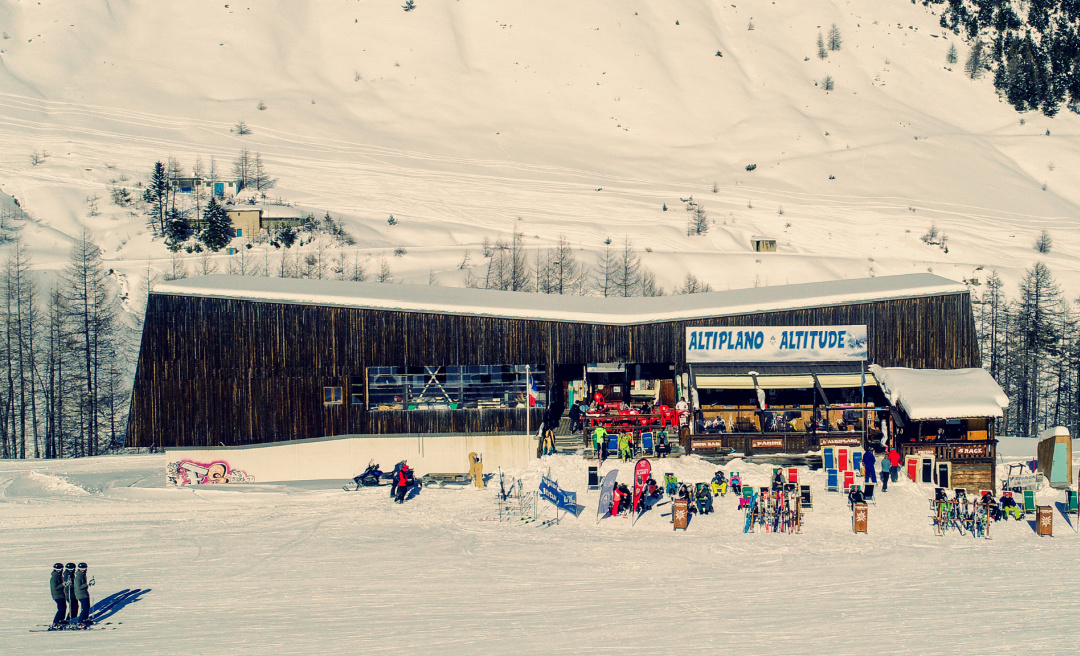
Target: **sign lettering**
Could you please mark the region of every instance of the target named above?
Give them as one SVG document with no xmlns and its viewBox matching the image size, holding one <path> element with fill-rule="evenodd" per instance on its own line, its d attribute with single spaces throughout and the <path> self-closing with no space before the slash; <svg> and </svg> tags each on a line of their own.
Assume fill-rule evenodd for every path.
<svg viewBox="0 0 1080 656">
<path fill-rule="evenodd" d="M 825 361 L 867 361 L 867 326 L 747 327 L 739 328 L 687 327 L 685 339 L 686 361 L 692 363 L 729 362 Z"/>
<path fill-rule="evenodd" d="M 784 440 L 781 438 L 776 439 L 771 438 L 767 439 L 751 439 L 751 448 L 782 448 L 784 445 Z"/>
</svg>

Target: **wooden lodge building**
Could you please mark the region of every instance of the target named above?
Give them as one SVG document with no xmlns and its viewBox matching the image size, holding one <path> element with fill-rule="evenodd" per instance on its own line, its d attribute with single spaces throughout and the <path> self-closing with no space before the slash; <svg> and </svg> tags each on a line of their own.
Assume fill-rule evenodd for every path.
<svg viewBox="0 0 1080 656">
<path fill-rule="evenodd" d="M 968 288 L 929 273 L 650 298 L 603 298 L 548 295 L 445 287 L 211 275 L 161 284 L 150 294 L 134 386 L 128 433 L 130 446 L 185 447 L 236 446 L 338 435 L 519 433 L 542 424 L 555 425 L 571 403 L 601 393 L 608 405 L 675 406 L 682 398 L 692 406 L 683 445 L 696 451 L 733 447 L 745 453 L 815 450 L 825 445 L 861 445 L 878 437 L 883 421 L 903 442 L 909 429 L 893 420 L 896 408 L 878 385 L 870 366 L 952 370 L 979 367 L 979 353 Z M 992 434 L 982 433 L 983 457 L 994 457 Z M 969 433 L 952 430 L 948 439 L 966 442 Z"/>
</svg>

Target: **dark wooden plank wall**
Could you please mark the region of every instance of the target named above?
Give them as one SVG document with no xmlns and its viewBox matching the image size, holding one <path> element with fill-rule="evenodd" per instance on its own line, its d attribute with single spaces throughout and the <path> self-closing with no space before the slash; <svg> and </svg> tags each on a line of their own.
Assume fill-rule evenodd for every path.
<svg viewBox="0 0 1080 656">
<path fill-rule="evenodd" d="M 363 376 L 366 367 L 492 364 L 543 364 L 552 373 L 556 363 L 618 362 L 675 363 L 677 373 L 686 371 L 683 347 L 686 326 L 813 325 L 868 325 L 870 361 L 883 365 L 923 368 L 979 367 L 979 356 L 969 295 L 958 294 L 694 320 L 618 326 L 315 306 L 151 294 L 135 379 L 128 434 L 132 446 L 186 446 L 242 444 L 353 433 L 384 432 L 492 432 L 524 429 L 524 412 L 480 413 L 475 411 L 390 413 L 369 412 L 348 404 L 348 376 Z M 345 404 L 323 406 L 322 386 L 342 386 Z M 556 386 L 553 373 L 547 383 Z"/>
</svg>

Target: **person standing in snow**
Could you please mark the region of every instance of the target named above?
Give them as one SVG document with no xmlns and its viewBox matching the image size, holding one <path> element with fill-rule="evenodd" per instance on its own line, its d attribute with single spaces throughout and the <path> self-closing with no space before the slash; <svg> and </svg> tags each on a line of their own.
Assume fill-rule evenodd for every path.
<svg viewBox="0 0 1080 656">
<path fill-rule="evenodd" d="M 69 622 L 77 617 L 77 609 L 78 605 L 74 593 L 74 577 L 76 566 L 74 562 L 70 562 L 65 565 L 63 579 L 68 608 L 67 619 Z"/>
<path fill-rule="evenodd" d="M 899 470 L 901 458 L 899 453 L 894 446 L 889 452 L 888 456 L 891 466 L 890 474 L 893 483 L 898 483 Z"/>
<path fill-rule="evenodd" d="M 87 564 L 84 562 L 80 562 L 77 567 L 73 582 L 73 592 L 78 610 L 78 622 L 84 627 L 89 625 L 90 600 L 88 591 L 89 585 L 87 581 Z M 75 614 L 75 607 L 71 611 Z"/>
<path fill-rule="evenodd" d="M 403 464 L 397 475 L 396 485 L 397 485 L 395 502 L 400 504 L 403 503 L 408 487 L 409 482 L 408 477 L 408 473 L 409 469 L 407 464 Z"/>
<path fill-rule="evenodd" d="M 864 470 L 864 478 L 867 483 L 877 483 L 876 460 L 873 449 L 869 449 L 863 454 L 862 463 Z"/>
<path fill-rule="evenodd" d="M 887 453 L 883 453 L 881 459 L 881 474 L 882 492 L 886 492 L 891 474 L 892 465 Z"/>
<path fill-rule="evenodd" d="M 67 614 L 67 597 L 64 579 L 64 565 L 61 563 L 55 563 L 50 578 L 50 590 L 52 598 L 56 604 L 57 610 L 54 616 L 51 626 L 52 629 L 59 628 L 65 621 Z"/>
<path fill-rule="evenodd" d="M 571 434 L 577 432 L 581 427 L 581 411 L 580 406 L 576 403 L 571 405 L 569 410 L 570 430 Z"/>
<path fill-rule="evenodd" d="M 606 459 L 607 431 L 602 425 L 597 425 L 593 432 L 593 442 L 595 451 L 601 464 Z"/>
</svg>

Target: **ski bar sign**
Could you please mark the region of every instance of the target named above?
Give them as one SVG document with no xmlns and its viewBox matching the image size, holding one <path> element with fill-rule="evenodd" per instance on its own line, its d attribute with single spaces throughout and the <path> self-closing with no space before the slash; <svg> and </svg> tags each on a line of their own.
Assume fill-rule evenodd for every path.
<svg viewBox="0 0 1080 656">
<path fill-rule="evenodd" d="M 745 362 L 836 361 L 867 361 L 867 329 L 865 325 L 831 326 L 695 327 L 686 327 L 685 345 L 686 361 L 690 363 Z"/>
</svg>

